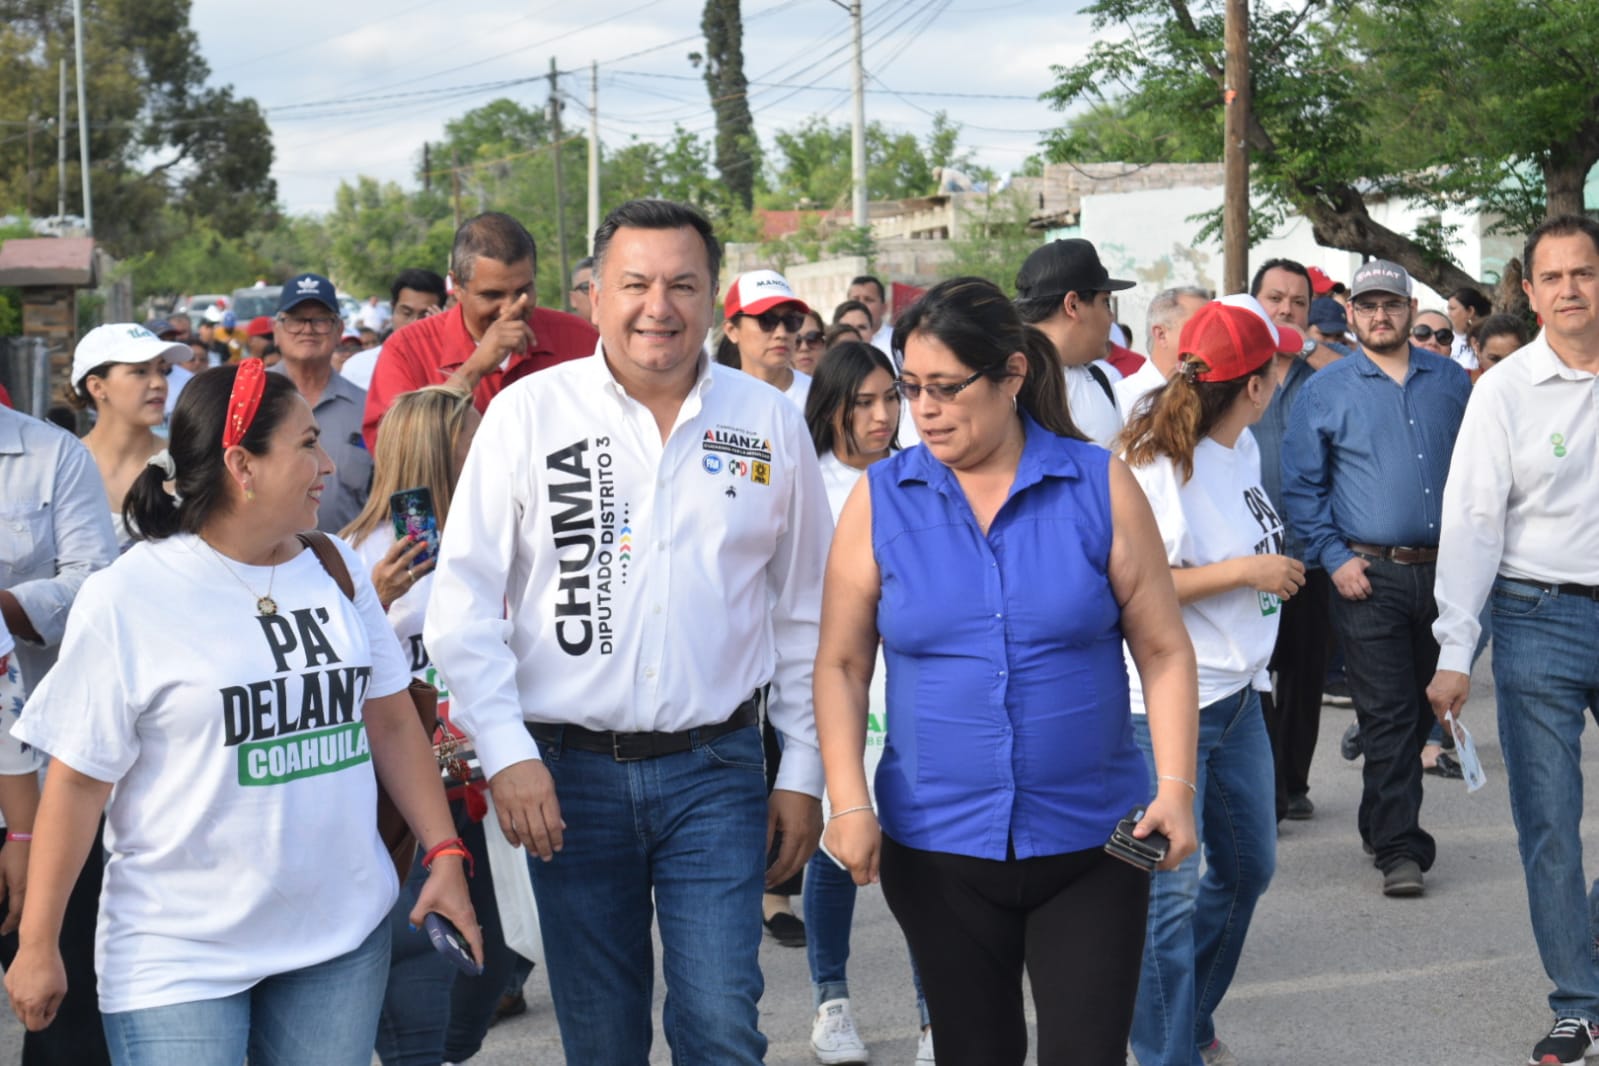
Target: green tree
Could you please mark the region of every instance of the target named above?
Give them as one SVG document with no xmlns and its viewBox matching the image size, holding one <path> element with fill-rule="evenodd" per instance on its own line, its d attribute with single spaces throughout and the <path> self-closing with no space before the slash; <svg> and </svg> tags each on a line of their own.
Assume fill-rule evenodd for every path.
<svg viewBox="0 0 1599 1066">
<path fill-rule="evenodd" d="M 822 116 L 813 116 L 792 129 L 778 131 L 774 136 L 776 155 L 772 162 L 768 194 L 762 197 L 765 206 L 782 208 L 811 207 L 831 209 L 848 203 L 853 185 L 850 126 L 832 123 Z M 982 176 L 969 151 L 959 148 L 960 127 L 939 112 L 924 142 L 907 132 L 892 132 L 878 122 L 868 123 L 866 133 L 868 198 L 876 200 L 901 199 L 933 194 L 936 185 L 933 172 L 936 167 L 954 167 L 975 176 Z"/>
<path fill-rule="evenodd" d="M 704 76 L 716 120 L 715 159 L 717 170 L 732 202 L 748 212 L 753 207 L 755 186 L 761 163 L 760 146 L 748 100 L 748 85 L 744 72 L 740 0 L 706 0 L 702 18 L 702 30 L 705 37 Z"/>
<path fill-rule="evenodd" d="M 438 193 L 407 193 L 393 183 L 383 184 L 363 175 L 353 184 L 342 182 L 336 194 L 335 205 L 325 222 L 329 245 L 328 267 L 333 278 L 345 289 L 365 295 L 386 292 L 396 271 L 412 265 L 442 271 L 447 262 L 454 233 L 449 200 Z"/>
</svg>

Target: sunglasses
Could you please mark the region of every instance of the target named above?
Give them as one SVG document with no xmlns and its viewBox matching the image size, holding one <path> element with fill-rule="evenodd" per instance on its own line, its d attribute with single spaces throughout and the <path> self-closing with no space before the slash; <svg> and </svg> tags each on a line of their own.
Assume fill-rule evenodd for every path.
<svg viewBox="0 0 1599 1066">
<path fill-rule="evenodd" d="M 1456 336 L 1451 329 L 1445 328 L 1435 329 L 1426 325 L 1415 325 L 1411 331 L 1411 336 L 1417 340 L 1425 342 L 1429 339 L 1435 339 L 1440 346 L 1451 346 Z"/>
<path fill-rule="evenodd" d="M 798 334 L 796 339 L 798 347 L 807 348 L 820 347 L 824 344 L 825 336 L 823 332 L 813 330 Z"/>
<path fill-rule="evenodd" d="M 806 316 L 799 311 L 780 312 L 770 310 L 757 315 L 753 315 L 741 312 L 735 317 L 753 319 L 764 333 L 774 332 L 780 325 L 791 334 L 798 334 L 804 324 Z"/>
</svg>

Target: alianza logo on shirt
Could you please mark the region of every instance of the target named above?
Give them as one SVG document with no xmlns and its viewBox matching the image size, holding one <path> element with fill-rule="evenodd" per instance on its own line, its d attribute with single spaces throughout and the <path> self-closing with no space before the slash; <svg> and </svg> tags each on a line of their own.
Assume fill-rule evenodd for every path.
<svg viewBox="0 0 1599 1066">
<path fill-rule="evenodd" d="M 614 649 L 612 580 L 626 584 L 626 557 L 631 554 L 631 537 L 624 521 L 619 523 L 614 467 L 608 436 L 578 440 L 545 456 L 553 545 L 559 561 L 559 575 L 554 610 L 556 642 L 568 656 L 584 656 L 595 650 L 602 655 L 611 655 Z M 623 566 L 619 575 L 614 570 L 619 526 L 622 530 Z"/>
<path fill-rule="evenodd" d="M 1254 546 L 1254 554 L 1282 554 L 1285 546 L 1283 522 L 1276 513 L 1263 489 L 1257 485 L 1244 490 L 1245 504 L 1260 526 L 1263 536 Z M 1276 614 L 1281 608 L 1281 599 L 1273 593 L 1257 592 L 1262 616 Z"/>
<path fill-rule="evenodd" d="M 371 682 L 370 666 L 345 667 L 322 627 L 330 619 L 327 608 L 297 609 L 289 615 L 258 616 L 257 620 L 275 663 L 274 677 L 220 690 L 226 746 L 237 749 L 239 785 L 268 786 L 341 770 L 370 761 L 370 750 L 363 722 L 355 718 Z M 290 696 L 290 680 L 299 671 L 299 698 Z"/>
</svg>

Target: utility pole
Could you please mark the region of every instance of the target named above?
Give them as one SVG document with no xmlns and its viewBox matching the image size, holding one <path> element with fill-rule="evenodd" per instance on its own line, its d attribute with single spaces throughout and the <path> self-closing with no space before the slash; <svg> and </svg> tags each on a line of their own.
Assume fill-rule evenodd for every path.
<svg viewBox="0 0 1599 1066">
<path fill-rule="evenodd" d="M 1251 106 L 1248 42 L 1248 0 L 1226 0 L 1225 25 L 1224 214 L 1223 220 L 1224 286 L 1228 294 L 1243 292 L 1247 286 L 1249 247 L 1249 163 L 1247 135 Z"/>
<path fill-rule="evenodd" d="M 451 170 L 452 188 L 453 216 L 455 229 L 459 231 L 462 221 L 461 196 L 460 164 L 458 149 L 453 149 Z"/>
<path fill-rule="evenodd" d="M 852 140 L 853 203 L 852 222 L 855 227 L 864 228 L 869 225 L 867 199 L 867 164 L 866 159 L 864 81 L 862 30 L 862 0 L 851 0 L 849 10 L 852 22 L 853 77 L 853 117 Z"/>
<path fill-rule="evenodd" d="M 600 224 L 600 162 L 598 108 L 598 85 L 597 62 L 591 61 L 591 76 L 589 118 L 588 159 L 588 194 L 586 250 L 591 254 L 593 237 Z"/>
<path fill-rule="evenodd" d="M 59 106 L 57 124 L 58 156 L 58 197 L 56 218 L 59 222 L 65 219 L 66 176 L 65 172 L 67 152 L 66 139 L 68 126 L 67 111 L 67 85 L 66 62 L 64 57 L 58 61 L 59 79 Z"/>
<path fill-rule="evenodd" d="M 554 167 L 557 237 L 559 251 L 561 304 L 563 311 L 571 311 L 567 282 L 570 276 L 564 213 L 564 188 L 562 162 L 562 132 L 560 118 L 561 104 L 558 94 L 558 72 L 556 59 L 551 56 L 549 73 L 550 91 L 549 107 L 554 155 Z"/>
<path fill-rule="evenodd" d="M 422 174 L 425 192 L 431 192 L 432 180 L 430 157 L 430 142 L 424 141 L 423 152 L 423 172 Z"/>
<path fill-rule="evenodd" d="M 24 213 L 32 217 L 36 175 L 35 168 L 34 139 L 34 130 L 37 116 L 30 110 L 27 121 L 27 139 L 26 143 L 27 157 L 26 185 Z"/>
<path fill-rule="evenodd" d="M 80 161 L 83 214 L 87 236 L 92 237 L 94 232 L 90 169 L 90 147 L 87 120 L 86 91 L 84 73 L 83 23 L 82 0 L 74 0 L 74 30 L 80 149 Z"/>
</svg>

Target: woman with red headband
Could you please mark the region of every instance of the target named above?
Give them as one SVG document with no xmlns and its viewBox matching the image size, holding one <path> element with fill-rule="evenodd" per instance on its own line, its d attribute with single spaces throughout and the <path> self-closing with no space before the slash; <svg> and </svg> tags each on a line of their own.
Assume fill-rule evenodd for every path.
<svg viewBox="0 0 1599 1066">
<path fill-rule="evenodd" d="M 137 543 L 118 563 L 86 582 L 68 622 L 58 665 L 35 690 L 15 735 L 53 757 L 37 819 L 19 953 L 5 977 L 15 1011 L 30 1030 L 50 1025 L 66 984 L 56 944 L 67 896 L 104 808 L 106 863 L 97 934 L 99 999 L 112 1060 L 121 1066 L 211 1066 L 370 1063 L 389 955 L 388 912 L 399 886 L 373 816 L 379 778 L 428 852 L 431 871 L 410 920 L 435 912 L 457 925 L 479 959 L 481 944 L 436 764 L 406 691 L 410 673 L 359 558 L 336 541 L 356 591 L 350 598 L 296 533 L 315 527 L 319 495 L 333 469 L 311 411 L 290 382 L 253 360 L 200 373 L 185 389 L 174 412 L 170 444 L 129 489 L 126 511 Z"/>
</svg>

